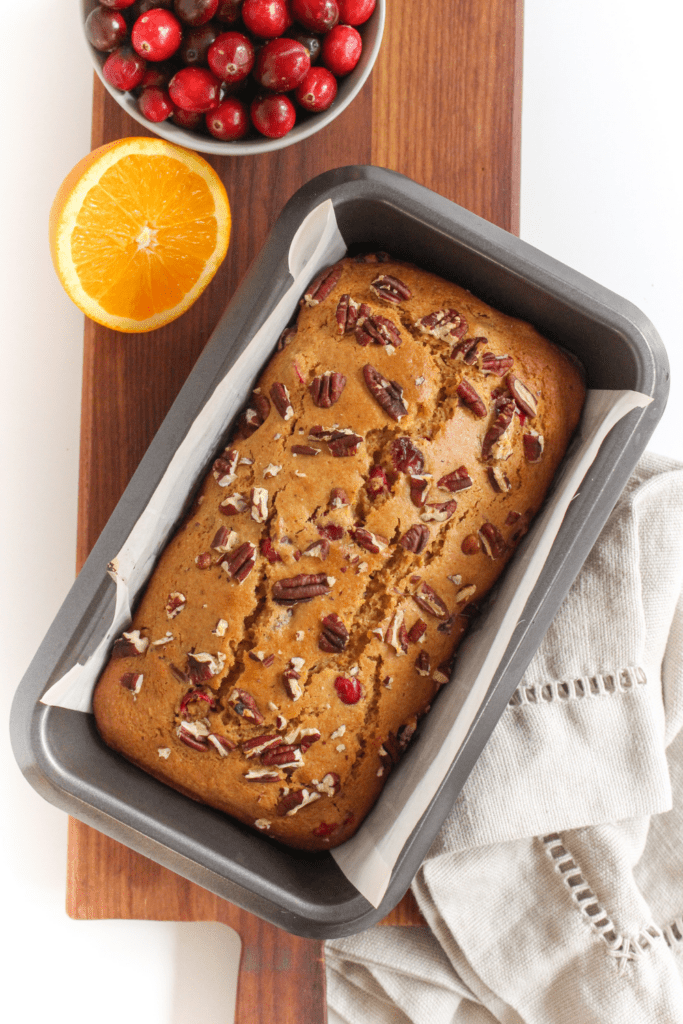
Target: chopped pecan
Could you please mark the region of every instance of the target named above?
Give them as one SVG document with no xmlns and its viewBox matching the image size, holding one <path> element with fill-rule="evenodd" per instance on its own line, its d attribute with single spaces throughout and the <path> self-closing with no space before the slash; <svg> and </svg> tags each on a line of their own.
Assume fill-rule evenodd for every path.
<svg viewBox="0 0 683 1024">
<path fill-rule="evenodd" d="M 172 619 L 182 612 L 186 605 L 186 598 L 181 592 L 173 592 L 169 594 L 165 607 L 166 615 L 168 619 Z"/>
<path fill-rule="evenodd" d="M 300 672 L 290 664 L 290 667 L 283 672 L 283 682 L 286 693 L 292 701 L 297 701 L 302 695 L 303 691 L 299 681 L 301 677 Z"/>
<path fill-rule="evenodd" d="M 355 329 L 355 337 L 360 345 L 365 346 L 372 342 L 384 346 L 399 347 L 403 341 L 399 330 L 391 320 L 379 314 L 374 314 L 359 321 Z"/>
<path fill-rule="evenodd" d="M 333 578 L 322 574 L 299 574 L 293 577 L 282 579 L 275 582 L 272 589 L 273 600 L 277 603 L 291 606 L 298 603 L 308 601 L 316 597 L 330 593 L 332 585 L 329 581 Z"/>
<path fill-rule="evenodd" d="M 243 775 L 244 779 L 247 781 L 253 781 L 261 783 L 271 783 L 280 781 L 281 777 L 279 772 L 267 769 L 251 769 Z"/>
<path fill-rule="evenodd" d="M 264 718 L 259 709 L 253 696 L 243 689 L 234 689 L 228 699 L 228 703 L 238 715 L 255 724 L 258 725 L 263 724 Z"/>
<path fill-rule="evenodd" d="M 493 490 L 497 493 L 508 493 L 511 489 L 511 484 L 509 479 L 499 465 L 489 466 L 487 472 L 488 478 Z"/>
<path fill-rule="evenodd" d="M 371 470 L 365 486 L 368 494 L 371 500 L 376 500 L 380 497 L 387 495 L 390 489 L 386 473 L 381 466 L 374 466 Z"/>
<path fill-rule="evenodd" d="M 349 637 L 349 632 L 342 620 L 336 613 L 332 613 L 322 618 L 322 631 L 318 643 L 318 648 L 326 652 L 333 653 L 341 652 L 346 648 Z"/>
<path fill-rule="evenodd" d="M 120 658 L 134 656 L 139 656 L 144 654 L 149 644 L 149 639 L 141 637 L 139 629 L 125 633 L 116 640 L 113 646 L 111 654 L 112 658 Z"/>
<path fill-rule="evenodd" d="M 477 350 L 480 345 L 487 343 L 488 339 L 483 336 L 464 339 L 454 346 L 449 358 L 465 362 L 468 366 L 477 364 L 478 358 L 478 354 Z"/>
<path fill-rule="evenodd" d="M 256 522 L 260 524 L 264 523 L 268 516 L 268 498 L 269 494 L 266 488 L 257 487 L 251 489 L 251 518 Z"/>
<path fill-rule="evenodd" d="M 241 745 L 241 749 L 247 758 L 251 758 L 259 756 L 266 750 L 273 746 L 276 746 L 282 743 L 282 738 L 276 734 L 263 734 L 244 741 Z"/>
<path fill-rule="evenodd" d="M 349 505 L 349 500 L 346 491 L 341 488 L 335 488 L 330 492 L 329 507 L 332 511 Z M 329 538 L 332 539 L 339 539 L 337 538 Z"/>
<path fill-rule="evenodd" d="M 484 552 L 490 557 L 494 559 L 500 557 L 505 553 L 506 545 L 501 533 L 495 525 L 489 522 L 485 522 L 479 530 L 479 535 Z"/>
<path fill-rule="evenodd" d="M 412 296 L 412 291 L 406 284 L 396 277 L 388 275 L 382 275 L 371 282 L 370 289 L 376 294 L 378 298 L 392 304 L 398 304 L 402 301 L 408 301 Z"/>
<path fill-rule="evenodd" d="M 411 628 L 408 632 L 407 637 L 409 643 L 418 643 L 425 633 L 427 629 L 427 625 L 423 620 L 418 618 Z"/>
<path fill-rule="evenodd" d="M 224 555 L 223 567 L 229 576 L 241 583 L 245 580 L 255 566 L 256 558 L 256 548 L 252 543 L 247 541 L 240 545 L 229 558 Z"/>
<path fill-rule="evenodd" d="M 371 532 L 360 526 L 349 531 L 352 538 L 359 546 L 374 554 L 378 554 L 387 546 L 388 542 L 387 538 Z"/>
<path fill-rule="evenodd" d="M 215 747 L 221 757 L 227 756 L 230 752 L 236 748 L 236 744 L 227 737 L 222 735 L 222 734 L 210 733 L 206 739 Z"/>
<path fill-rule="evenodd" d="M 415 660 L 415 667 L 418 674 L 422 676 L 429 676 L 431 669 L 431 665 L 429 653 L 424 650 L 420 652 Z"/>
<path fill-rule="evenodd" d="M 272 542 L 269 538 L 263 538 L 260 543 L 260 549 L 261 555 L 267 559 L 270 564 L 274 564 L 282 560 L 280 555 L 276 550 Z"/>
<path fill-rule="evenodd" d="M 209 749 L 208 738 L 209 733 L 205 726 L 205 732 L 194 731 L 192 727 L 202 723 L 190 723 L 182 722 L 176 731 L 176 734 L 181 741 L 192 749 L 203 752 Z"/>
<path fill-rule="evenodd" d="M 321 560 L 326 560 L 329 554 L 330 546 L 329 540 L 324 538 L 313 542 L 306 547 L 302 553 L 305 556 L 318 558 Z"/>
<path fill-rule="evenodd" d="M 425 611 L 436 618 L 443 619 L 447 618 L 448 614 L 448 610 L 445 604 L 432 587 L 422 581 L 413 595 L 413 600 Z"/>
<path fill-rule="evenodd" d="M 506 355 L 498 356 L 491 352 L 485 352 L 482 356 L 480 365 L 481 369 L 484 373 L 491 374 L 502 377 L 510 370 L 514 362 L 513 357 Z"/>
<path fill-rule="evenodd" d="M 319 535 L 330 541 L 335 541 L 339 540 L 344 536 L 345 530 L 342 526 L 333 523 L 319 524 L 317 528 Z"/>
<path fill-rule="evenodd" d="M 409 528 L 398 543 L 406 550 L 415 554 L 421 554 L 425 548 L 430 536 L 430 531 L 426 525 L 416 524 Z"/>
<path fill-rule="evenodd" d="M 419 475 L 424 472 L 425 462 L 423 454 L 411 438 L 403 436 L 395 439 L 391 442 L 390 451 L 392 462 L 396 470 L 409 474 Z"/>
<path fill-rule="evenodd" d="M 315 277 L 304 294 L 303 301 L 308 307 L 313 307 L 324 301 L 334 288 L 340 279 L 342 272 L 342 264 L 336 264 L 326 268 Z"/>
<path fill-rule="evenodd" d="M 221 487 L 227 486 L 236 479 L 236 469 L 239 459 L 239 452 L 234 449 L 230 449 L 226 448 L 222 455 L 217 458 L 213 465 L 213 476 Z"/>
<path fill-rule="evenodd" d="M 144 676 L 140 673 L 135 673 L 129 672 L 123 674 L 120 678 L 119 683 L 125 688 L 131 691 L 135 696 L 139 693 L 142 685 Z"/>
<path fill-rule="evenodd" d="M 463 402 L 476 416 L 481 417 L 486 416 L 487 410 L 486 405 L 483 400 L 473 386 L 467 379 L 463 379 L 458 386 L 456 390 L 458 395 Z"/>
<path fill-rule="evenodd" d="M 305 789 L 290 792 L 281 799 L 277 805 L 276 810 L 279 816 L 291 816 L 298 812 L 301 808 L 314 801 L 320 799 L 320 794 L 316 792 Z"/>
<path fill-rule="evenodd" d="M 238 515 L 245 511 L 248 506 L 243 496 L 239 493 L 235 493 L 222 501 L 219 505 L 218 509 L 223 515 L 230 516 Z"/>
<path fill-rule="evenodd" d="M 495 417 L 484 437 L 482 444 L 482 459 L 486 461 L 496 456 L 495 447 L 508 429 L 512 421 L 515 409 L 515 404 L 513 400 L 500 397 L 495 401 Z"/>
<path fill-rule="evenodd" d="M 445 475 L 438 480 L 437 487 L 448 490 L 453 493 L 471 487 L 473 483 L 464 464 L 450 473 Z"/>
<path fill-rule="evenodd" d="M 301 751 L 305 754 L 310 746 L 321 738 L 321 734 L 317 729 L 311 728 L 301 730 L 301 735 L 299 741 Z"/>
<path fill-rule="evenodd" d="M 195 563 L 200 570 L 204 570 L 210 567 L 212 562 L 212 557 L 210 552 L 202 552 L 195 557 Z"/>
<path fill-rule="evenodd" d="M 236 435 L 236 439 L 242 439 L 251 436 L 266 420 L 270 412 L 270 402 L 266 396 L 254 393 L 252 396 L 250 404 L 240 419 Z"/>
<path fill-rule="evenodd" d="M 439 503 L 429 503 L 425 506 L 428 511 L 423 512 L 420 517 L 423 522 L 444 522 L 451 518 L 457 508 L 457 502 L 454 498 L 448 501 Z"/>
<path fill-rule="evenodd" d="M 476 584 L 470 584 L 461 588 L 456 595 L 455 599 L 457 604 L 462 604 L 469 601 L 474 595 L 476 591 Z"/>
<path fill-rule="evenodd" d="M 320 783 L 318 783 L 316 787 L 318 791 L 330 797 L 332 797 L 340 791 L 341 787 L 341 781 L 339 775 L 334 772 L 327 772 L 323 777 Z"/>
<path fill-rule="evenodd" d="M 226 657 L 224 653 L 219 652 L 214 656 L 206 652 L 196 653 L 193 652 L 188 654 L 187 658 L 188 662 L 188 670 L 191 678 L 195 684 L 204 682 L 220 673 L 225 665 Z"/>
<path fill-rule="evenodd" d="M 315 456 L 320 453 L 321 449 L 315 447 L 310 445 L 293 445 L 290 450 L 293 455 L 302 456 Z"/>
<path fill-rule="evenodd" d="M 276 382 L 271 386 L 270 395 L 277 410 L 286 422 L 291 419 L 294 413 L 287 387 L 282 382 Z"/>
<path fill-rule="evenodd" d="M 198 688 L 191 688 L 184 696 L 181 701 L 178 714 L 183 718 L 188 718 L 188 708 L 191 703 L 198 702 L 205 702 L 211 711 L 215 709 L 215 700 L 213 696 Z"/>
<path fill-rule="evenodd" d="M 291 341 L 293 337 L 297 332 L 297 326 L 288 327 L 283 330 L 278 340 L 276 348 L 277 351 L 282 351 Z"/>
<path fill-rule="evenodd" d="M 294 745 L 281 743 L 268 749 L 261 756 L 261 763 L 268 766 L 277 766 L 282 768 L 291 767 L 298 767 L 302 762 L 302 757 L 300 748 Z"/>
<path fill-rule="evenodd" d="M 511 373 L 507 373 L 506 382 L 509 391 L 515 401 L 524 414 L 531 418 L 536 415 L 538 404 L 536 398 L 525 384 L 517 377 Z"/>
<path fill-rule="evenodd" d="M 363 373 L 366 385 L 372 396 L 392 420 L 399 421 L 407 412 L 407 406 L 403 399 L 403 389 L 396 381 L 387 381 L 378 370 L 370 364 L 366 364 L 363 369 Z"/>
<path fill-rule="evenodd" d="M 173 663 L 169 663 L 169 670 L 176 680 L 182 684 L 190 684 L 191 680 L 189 674 L 181 669 Z"/>
<path fill-rule="evenodd" d="M 326 371 L 320 376 L 316 376 L 308 387 L 315 406 L 322 408 L 329 408 L 339 400 L 346 384 L 346 377 L 341 373 L 334 371 Z"/>
<path fill-rule="evenodd" d="M 535 431 L 523 434 L 523 444 L 525 459 L 530 463 L 536 463 L 540 461 L 544 448 L 544 437 Z"/>
<path fill-rule="evenodd" d="M 228 527 L 222 525 L 217 531 L 211 543 L 212 548 L 222 554 L 227 553 L 234 545 L 238 535 Z"/>
<path fill-rule="evenodd" d="M 386 643 L 394 647 L 397 657 L 407 653 L 408 645 L 408 637 L 405 622 L 405 616 L 403 610 L 399 608 L 395 610 L 385 634 L 384 639 Z"/>
<path fill-rule="evenodd" d="M 335 457 L 347 457 L 354 456 L 357 452 L 363 440 L 361 436 L 349 431 L 335 431 L 331 439 L 328 443 L 328 447 L 331 454 Z"/>
<path fill-rule="evenodd" d="M 414 325 L 420 332 L 444 340 L 452 338 L 462 338 L 467 330 L 468 325 L 466 319 L 454 309 L 440 309 L 417 320 Z"/>
<path fill-rule="evenodd" d="M 410 476 L 409 481 L 411 502 L 420 509 L 425 503 L 429 487 L 429 481 L 427 477 L 414 476 Z"/>
<path fill-rule="evenodd" d="M 475 534 L 470 534 L 465 537 L 462 542 L 461 547 L 462 552 L 466 555 L 473 555 L 478 553 L 481 549 L 481 544 L 478 538 Z"/>
</svg>

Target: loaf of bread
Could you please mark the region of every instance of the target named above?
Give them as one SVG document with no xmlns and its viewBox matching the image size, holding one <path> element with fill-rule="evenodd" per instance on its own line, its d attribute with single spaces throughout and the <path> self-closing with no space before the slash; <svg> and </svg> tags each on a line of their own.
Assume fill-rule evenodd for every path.
<svg viewBox="0 0 683 1024">
<path fill-rule="evenodd" d="M 295 325 L 284 332 L 225 451 L 217 457 L 145 589 L 128 630 L 117 640 L 93 698 L 96 721 L 105 742 L 146 771 L 188 796 L 219 809 L 285 844 L 306 849 L 330 849 L 353 835 L 442 686 L 448 685 L 457 645 L 482 599 L 501 573 L 542 502 L 579 419 L 584 397 L 582 374 L 573 361 L 528 324 L 498 312 L 455 284 L 381 253 L 342 261 L 321 274 L 307 289 Z"/>
</svg>

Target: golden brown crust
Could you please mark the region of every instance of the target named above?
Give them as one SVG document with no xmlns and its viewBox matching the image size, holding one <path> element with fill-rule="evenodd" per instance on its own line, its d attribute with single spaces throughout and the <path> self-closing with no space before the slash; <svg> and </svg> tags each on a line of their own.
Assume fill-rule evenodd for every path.
<svg viewBox="0 0 683 1024">
<path fill-rule="evenodd" d="M 163 554 L 135 613 L 126 641 L 118 643 L 93 695 L 96 720 L 105 741 L 154 776 L 294 847 L 327 850 L 350 837 L 374 802 L 391 767 L 448 674 L 453 653 L 468 624 L 467 610 L 492 587 L 539 507 L 579 419 L 584 385 L 575 364 L 528 325 L 494 310 L 461 288 L 405 263 L 344 260 L 328 297 L 302 305 L 297 325 L 261 375 L 246 423 L 207 477 L 189 514 Z M 349 295 L 362 327 L 341 334 L 346 299 Z"/>
</svg>

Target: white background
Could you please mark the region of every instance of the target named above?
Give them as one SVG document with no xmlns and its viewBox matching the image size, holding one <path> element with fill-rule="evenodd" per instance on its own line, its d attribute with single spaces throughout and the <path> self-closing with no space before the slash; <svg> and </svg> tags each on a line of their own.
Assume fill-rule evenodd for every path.
<svg viewBox="0 0 683 1024">
<path fill-rule="evenodd" d="M 80 36 L 74 0 L 1 0 L 5 43 L 0 70 L 3 105 L 0 258 L 3 320 L 0 330 L 0 501 L 0 624 L 3 700 L 7 714 L 16 687 L 67 592 L 74 575 L 83 318 L 62 291 L 53 272 L 47 245 L 47 213 L 62 178 L 89 148 L 92 71 Z M 522 237 L 634 302 L 653 321 L 668 350 L 672 372 L 671 402 L 649 446 L 656 452 L 683 459 L 683 343 L 681 335 L 683 276 L 681 146 L 683 5 L 677 0 L 526 0 L 522 172 Z M 223 925 L 103 921 L 74 923 L 65 914 L 66 816 L 41 800 L 23 779 L 12 757 L 6 727 L 2 744 L 0 874 L 4 882 L 0 953 L 6 975 L 2 1003 L 11 1010 L 15 998 L 23 1020 L 70 1024 L 93 1018 L 100 1024 L 119 1024 L 122 1019 L 158 1024 L 231 1023 L 239 940 Z"/>
</svg>

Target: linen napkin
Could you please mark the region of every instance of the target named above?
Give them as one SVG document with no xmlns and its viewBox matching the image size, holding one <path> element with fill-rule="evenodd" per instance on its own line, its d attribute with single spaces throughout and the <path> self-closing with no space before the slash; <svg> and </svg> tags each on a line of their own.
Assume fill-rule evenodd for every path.
<svg viewBox="0 0 683 1024">
<path fill-rule="evenodd" d="M 348 1024 L 616 1024 L 683 1024 L 683 475 L 683 465 L 647 452 L 642 458 L 411 887 L 430 928 L 379 927 L 326 944 L 329 1006 Z"/>
</svg>

